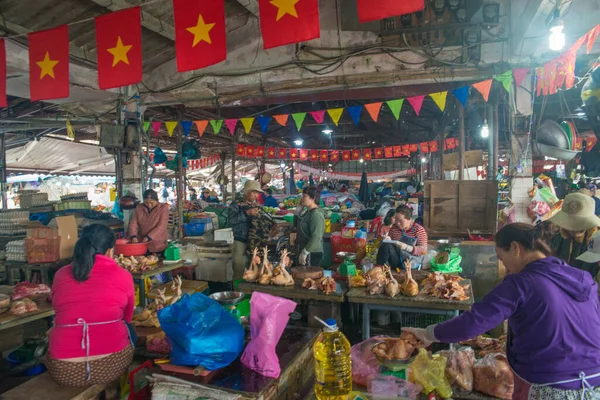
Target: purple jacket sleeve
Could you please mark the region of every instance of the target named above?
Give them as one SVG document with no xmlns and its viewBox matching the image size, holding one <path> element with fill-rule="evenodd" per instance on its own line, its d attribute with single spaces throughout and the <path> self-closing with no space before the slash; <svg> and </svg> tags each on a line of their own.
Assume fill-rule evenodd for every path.
<svg viewBox="0 0 600 400">
<path fill-rule="evenodd" d="M 521 292 L 510 278 L 505 280 L 497 286 L 480 302 L 476 303 L 472 306 L 470 311 L 465 312 L 459 316 L 448 321 L 439 324 L 435 326 L 434 333 L 437 340 L 444 343 L 454 343 L 473 338 L 490 330 L 502 323 L 512 315 L 520 304 L 522 300 Z"/>
</svg>

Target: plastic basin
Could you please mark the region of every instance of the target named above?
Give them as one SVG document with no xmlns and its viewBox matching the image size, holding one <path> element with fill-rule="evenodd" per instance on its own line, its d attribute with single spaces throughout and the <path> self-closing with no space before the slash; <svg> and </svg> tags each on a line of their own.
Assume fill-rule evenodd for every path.
<svg viewBox="0 0 600 400">
<path fill-rule="evenodd" d="M 131 256 L 143 256 L 147 254 L 148 250 L 148 243 L 140 243 L 134 244 L 130 243 L 128 239 L 118 239 L 116 242 L 115 248 L 114 250 L 116 255 Z"/>
</svg>

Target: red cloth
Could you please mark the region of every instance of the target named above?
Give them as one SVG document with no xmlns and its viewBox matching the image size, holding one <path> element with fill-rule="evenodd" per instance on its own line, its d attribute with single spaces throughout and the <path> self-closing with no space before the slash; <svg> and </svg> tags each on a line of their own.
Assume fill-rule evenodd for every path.
<svg viewBox="0 0 600 400">
<path fill-rule="evenodd" d="M 95 263 L 87 280 L 83 282 L 79 282 L 74 279 L 71 265 L 64 266 L 56 273 L 52 288 L 52 302 L 55 313 L 55 327 L 50 331 L 49 344 L 50 357 L 58 359 L 85 357 L 85 350 L 81 349 L 82 333 L 82 327 L 60 327 L 59 325 L 76 324 L 79 318 L 84 319 L 88 324 L 93 323 L 119 320 L 123 321 L 102 325 L 89 325 L 90 344 L 89 349 L 90 356 L 94 356 L 115 353 L 122 350 L 130 344 L 127 327 L 124 322 L 131 322 L 135 299 L 133 280 L 131 274 L 117 265 L 115 261 L 108 257 L 97 254 Z"/>
<path fill-rule="evenodd" d="M 390 239 L 395 240 L 400 240 L 404 235 L 413 238 L 417 238 L 417 241 L 411 254 L 419 256 L 427 254 L 428 242 L 428 237 L 425 228 L 418 224 L 413 223 L 412 227 L 405 231 L 404 231 L 396 224 L 392 225 L 389 232 Z"/>
<path fill-rule="evenodd" d="M 64 98 L 69 97 L 70 90 L 69 79 L 69 34 L 67 24 L 62 26 L 48 30 L 35 32 L 28 34 L 30 75 L 30 98 L 34 101 Z"/>
<path fill-rule="evenodd" d="M 151 239 L 150 240 L 148 248 L 150 252 L 161 252 L 166 249 L 168 237 L 167 228 L 169 216 L 169 206 L 165 203 L 159 203 L 154 209 L 150 210 L 142 203 L 137 206 L 129 225 L 129 237 L 136 236 L 140 242 L 147 236 Z"/>
</svg>

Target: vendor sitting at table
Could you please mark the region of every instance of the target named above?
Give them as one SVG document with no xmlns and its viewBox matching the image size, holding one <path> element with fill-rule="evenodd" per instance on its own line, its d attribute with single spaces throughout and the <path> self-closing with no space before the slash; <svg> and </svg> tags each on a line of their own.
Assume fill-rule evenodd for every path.
<svg viewBox="0 0 600 400">
<path fill-rule="evenodd" d="M 412 216 L 413 212 L 412 208 L 406 205 L 402 205 L 396 208 L 395 220 L 387 235 L 381 243 L 378 251 L 376 263 L 379 265 L 388 264 L 394 269 L 399 268 L 404 269 L 404 260 L 411 260 L 415 269 L 420 269 L 425 254 L 427 253 L 428 239 L 427 233 L 423 227 L 412 220 Z"/>
<path fill-rule="evenodd" d="M 169 206 L 165 203 L 159 203 L 157 193 L 153 190 L 149 189 L 144 192 L 143 202 L 136 207 L 129 225 L 128 233 L 132 243 L 148 243 L 148 251 L 152 253 L 157 253 L 162 252 L 166 249 L 168 237 L 167 228 L 169 216 Z"/>
<path fill-rule="evenodd" d="M 79 387 L 113 382 L 128 370 L 134 353 L 127 324 L 131 322 L 135 301 L 134 286 L 131 274 L 117 264 L 113 259 L 115 235 L 111 229 L 103 225 L 96 224 L 85 227 L 75 246 L 72 264 L 63 267 L 56 273 L 52 287 L 52 304 L 55 311 L 55 324 L 49 333 L 49 350 L 44 361 L 52 379 L 61 385 Z"/>
</svg>

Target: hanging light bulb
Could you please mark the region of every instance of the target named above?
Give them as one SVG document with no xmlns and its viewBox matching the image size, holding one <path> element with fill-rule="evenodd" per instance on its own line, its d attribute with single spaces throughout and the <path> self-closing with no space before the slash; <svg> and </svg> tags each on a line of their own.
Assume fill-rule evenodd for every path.
<svg viewBox="0 0 600 400">
<path fill-rule="evenodd" d="M 360 158 L 359 162 L 362 163 L 364 163 L 364 159 L 362 158 Z"/>
<path fill-rule="evenodd" d="M 565 46 L 566 41 L 564 31 L 564 24 L 560 17 L 560 12 L 557 8 L 553 12 L 553 18 L 550 23 L 549 30 L 550 31 L 549 38 L 549 49 L 553 51 L 558 51 L 562 50 Z"/>
<path fill-rule="evenodd" d="M 302 146 L 303 142 L 303 140 L 302 139 L 298 139 L 294 141 L 294 144 L 297 146 Z"/>
<path fill-rule="evenodd" d="M 421 159 L 421 163 L 425 164 L 428 161 L 426 157 L 422 157 Z"/>
<path fill-rule="evenodd" d="M 484 123 L 481 128 L 481 137 L 484 138 L 488 138 L 489 136 L 489 127 L 486 119 L 484 122 Z"/>
</svg>

